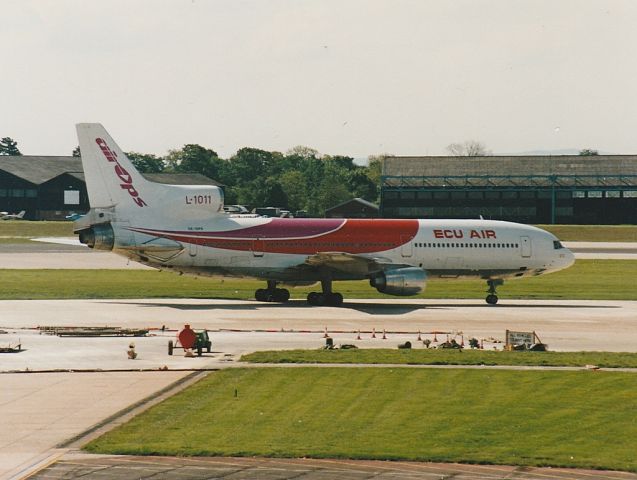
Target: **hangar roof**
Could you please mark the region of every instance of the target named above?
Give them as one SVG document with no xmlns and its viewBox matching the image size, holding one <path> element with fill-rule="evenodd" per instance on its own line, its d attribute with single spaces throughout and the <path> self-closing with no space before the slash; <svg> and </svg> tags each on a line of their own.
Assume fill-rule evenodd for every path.
<svg viewBox="0 0 637 480">
<path fill-rule="evenodd" d="M 325 210 L 328 212 L 335 210 L 340 209 L 347 206 L 360 206 L 368 208 L 372 210 L 379 211 L 379 206 L 373 203 L 359 197 L 355 197 Z"/>
<path fill-rule="evenodd" d="M 439 156 L 407 157 L 386 157 L 383 162 L 382 173 L 385 186 L 487 186 L 528 185 L 528 186 L 561 185 L 575 186 L 580 185 L 607 185 L 615 183 L 626 185 L 637 185 L 637 155 L 601 155 L 591 156 L 565 155 L 563 156 L 491 156 L 469 157 Z"/>
<path fill-rule="evenodd" d="M 36 185 L 44 183 L 63 174 L 68 174 L 83 181 L 85 180 L 80 157 L 64 156 L 0 156 L 0 169 Z M 183 185 L 211 185 L 222 186 L 219 183 L 201 174 L 175 173 L 141 174 L 149 180 L 157 183 Z"/>
<path fill-rule="evenodd" d="M 41 184 L 64 173 L 78 172 L 82 173 L 82 166 L 79 158 L 66 156 L 28 156 L 0 156 L 0 170 L 3 170 L 36 185 Z"/>
</svg>

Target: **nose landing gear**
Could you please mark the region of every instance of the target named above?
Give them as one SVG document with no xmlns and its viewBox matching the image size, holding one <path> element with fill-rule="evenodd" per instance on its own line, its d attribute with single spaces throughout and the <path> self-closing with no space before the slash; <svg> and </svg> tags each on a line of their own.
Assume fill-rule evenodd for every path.
<svg viewBox="0 0 637 480">
<path fill-rule="evenodd" d="M 276 281 L 268 281 L 267 284 L 268 285 L 266 289 L 257 289 L 255 293 L 255 300 L 263 302 L 273 302 L 284 303 L 288 301 L 290 297 L 290 292 L 286 289 L 276 288 Z"/>
<path fill-rule="evenodd" d="M 496 288 L 505 282 L 501 279 L 491 279 L 487 280 L 488 290 L 487 289 L 488 294 L 485 299 L 488 304 L 493 305 L 497 304 L 498 298 Z"/>
</svg>

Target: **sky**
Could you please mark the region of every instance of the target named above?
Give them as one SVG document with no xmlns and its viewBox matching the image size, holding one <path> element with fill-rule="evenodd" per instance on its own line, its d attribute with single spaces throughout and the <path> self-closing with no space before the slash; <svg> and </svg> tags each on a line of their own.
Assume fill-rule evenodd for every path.
<svg viewBox="0 0 637 480">
<path fill-rule="evenodd" d="M 297 145 L 309 146 L 325 154 L 357 157 L 387 153 L 398 155 L 444 155 L 448 144 L 472 139 L 482 142 L 495 154 L 589 148 L 617 154 L 637 154 L 637 2 L 628 0 L 285 0 L 106 0 L 1 0 L 0 35 L 0 137 L 11 136 L 25 155 L 70 155 L 77 142 L 74 125 L 80 122 L 101 122 L 124 150 L 161 155 L 192 142 L 214 149 L 225 159 L 244 146 L 284 152 Z"/>
</svg>

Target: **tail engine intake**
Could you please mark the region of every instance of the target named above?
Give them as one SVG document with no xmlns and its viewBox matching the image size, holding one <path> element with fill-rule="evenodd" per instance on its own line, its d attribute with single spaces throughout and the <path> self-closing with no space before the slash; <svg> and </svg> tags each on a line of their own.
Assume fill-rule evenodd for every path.
<svg viewBox="0 0 637 480">
<path fill-rule="evenodd" d="M 93 248 L 97 250 L 103 250 L 112 251 L 114 244 L 114 232 L 110 223 L 104 223 L 93 225 L 87 229 L 81 230 L 79 233 L 79 242 L 86 245 L 90 248 Z"/>
</svg>

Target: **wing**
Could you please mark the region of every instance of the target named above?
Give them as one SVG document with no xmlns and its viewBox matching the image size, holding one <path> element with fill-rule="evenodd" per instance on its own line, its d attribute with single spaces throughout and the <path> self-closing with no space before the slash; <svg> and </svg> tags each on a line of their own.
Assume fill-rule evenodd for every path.
<svg viewBox="0 0 637 480">
<path fill-rule="evenodd" d="M 384 257 L 374 256 L 366 256 L 353 254 L 342 252 L 321 252 L 307 258 L 305 264 L 309 267 L 319 270 L 331 270 L 337 273 L 348 276 L 364 278 L 369 275 L 389 269 L 398 268 L 411 265 L 406 265 L 393 263 L 390 259 Z"/>
</svg>

